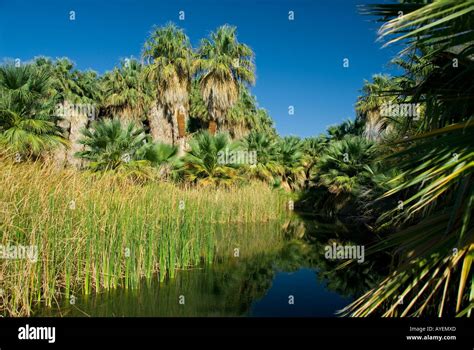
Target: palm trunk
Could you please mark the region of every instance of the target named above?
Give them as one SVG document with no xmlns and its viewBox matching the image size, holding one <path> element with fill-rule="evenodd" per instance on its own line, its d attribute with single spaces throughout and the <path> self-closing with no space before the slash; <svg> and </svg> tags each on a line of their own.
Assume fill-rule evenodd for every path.
<svg viewBox="0 0 474 350">
<path fill-rule="evenodd" d="M 211 135 L 215 135 L 217 128 L 217 123 L 213 120 L 212 119 L 209 123 L 208 129 Z"/>
<path fill-rule="evenodd" d="M 82 138 L 81 129 L 86 128 L 88 123 L 88 116 L 84 114 L 76 114 L 71 116 L 70 121 L 71 125 L 69 139 L 70 143 L 70 147 L 67 153 L 67 162 L 75 167 L 79 169 L 83 167 L 85 163 L 82 159 L 75 157 L 75 153 L 79 152 L 84 150 L 84 146 L 78 142 Z"/>
<path fill-rule="evenodd" d="M 178 140 L 178 152 L 177 156 L 180 157 L 181 157 L 185 154 L 188 147 L 187 142 L 187 138 L 185 137 L 183 137 Z"/>
<path fill-rule="evenodd" d="M 229 124 L 229 123 L 224 120 L 224 121 L 219 124 L 219 132 L 222 133 L 227 133 L 232 139 L 233 137 L 233 132 L 232 128 Z"/>
<path fill-rule="evenodd" d="M 234 138 L 237 140 L 241 139 L 247 135 L 248 133 L 248 129 L 243 125 L 239 123 L 234 129 Z"/>
<path fill-rule="evenodd" d="M 173 126 L 169 120 L 166 116 L 165 109 L 161 104 L 157 103 L 151 110 L 148 117 L 149 121 L 150 133 L 154 142 L 158 142 L 157 141 L 166 143 L 171 144 L 173 143 Z"/>
<path fill-rule="evenodd" d="M 66 166 L 67 162 L 67 157 L 68 147 L 63 145 L 59 145 L 52 153 L 52 158 L 54 162 L 58 167 L 62 168 Z M 56 124 L 61 128 L 63 136 L 66 140 L 69 140 L 69 135 L 71 124 L 68 116 L 63 115 L 61 120 Z M 58 105 L 58 109 L 62 106 Z M 63 102 L 63 105 L 67 103 Z"/>
<path fill-rule="evenodd" d="M 186 126 L 185 115 L 181 109 L 179 109 L 177 113 L 178 134 L 178 138 L 182 138 L 186 136 Z"/>
<path fill-rule="evenodd" d="M 55 162 L 59 167 L 63 167 L 66 165 L 71 165 L 77 168 L 82 168 L 86 164 L 84 160 L 75 157 L 75 153 L 84 150 L 84 146 L 79 143 L 80 138 L 82 137 L 81 130 L 82 129 L 87 127 L 89 119 L 86 114 L 79 113 L 74 110 L 69 110 L 69 101 L 64 101 L 62 106 L 65 113 L 62 117 L 63 118 L 58 124 L 63 130 L 63 135 L 69 142 L 69 147 L 59 146 L 54 152 L 53 158 Z"/>
<path fill-rule="evenodd" d="M 137 120 L 134 114 L 133 110 L 127 108 L 118 113 L 117 114 L 123 126 L 124 125 L 128 125 L 129 123 L 133 123 L 138 127 L 143 127 L 143 124 L 141 120 Z"/>
<path fill-rule="evenodd" d="M 186 130 L 186 110 L 184 106 L 180 105 L 175 111 L 174 115 L 175 117 L 173 120 L 173 144 L 178 147 L 178 155 L 179 157 L 183 156 L 187 147 Z"/>
</svg>

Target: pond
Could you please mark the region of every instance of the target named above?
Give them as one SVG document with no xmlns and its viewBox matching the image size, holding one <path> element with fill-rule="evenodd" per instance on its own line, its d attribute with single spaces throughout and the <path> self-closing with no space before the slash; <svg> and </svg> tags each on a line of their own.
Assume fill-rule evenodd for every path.
<svg viewBox="0 0 474 350">
<path fill-rule="evenodd" d="M 295 218 L 284 222 L 275 222 L 251 225 L 219 225 L 216 231 L 215 242 L 215 255 L 211 264 L 203 262 L 202 266 L 178 271 L 173 278 L 167 278 L 161 282 L 159 278 L 144 279 L 138 288 L 133 290 L 120 288 L 103 293 L 86 295 L 77 292 L 72 300 L 62 300 L 53 308 L 42 307 L 37 309 L 33 316 L 120 317 L 124 316 L 137 317 L 142 316 L 157 317 L 216 316 L 279 317 L 331 317 L 376 283 L 379 277 L 375 271 L 373 262 L 367 259 L 363 264 L 356 264 L 346 269 L 334 270 L 340 262 L 326 259 L 324 247 L 333 242 L 349 242 L 347 237 L 354 237 L 354 231 L 340 224 L 327 224 Z"/>
</svg>

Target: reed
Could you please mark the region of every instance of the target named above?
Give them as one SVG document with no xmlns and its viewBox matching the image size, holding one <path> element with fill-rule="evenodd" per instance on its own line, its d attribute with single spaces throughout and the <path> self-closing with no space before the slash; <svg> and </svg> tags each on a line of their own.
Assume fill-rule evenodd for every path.
<svg viewBox="0 0 474 350">
<path fill-rule="evenodd" d="M 163 182 L 155 182 L 139 185 L 129 180 L 108 174 L 98 176 L 66 169 L 59 170 L 48 164 L 30 163 L 16 163 L 0 160 L 0 245 L 5 246 L 37 246 L 38 258 L 36 262 L 26 259 L 2 259 L 0 266 L 0 314 L 7 316 L 30 315 L 36 303 L 40 302 L 50 306 L 58 303 L 60 299 L 122 287 L 136 290 L 144 279 L 150 279 L 157 276 L 162 281 L 167 278 L 173 278 L 177 269 L 185 269 L 205 263 L 212 263 L 216 254 L 217 240 L 233 240 L 229 236 L 216 235 L 216 227 L 221 224 L 256 223 L 282 219 L 285 215 L 285 196 L 263 184 L 255 183 L 241 187 L 223 188 L 203 188 L 184 186 Z"/>
</svg>

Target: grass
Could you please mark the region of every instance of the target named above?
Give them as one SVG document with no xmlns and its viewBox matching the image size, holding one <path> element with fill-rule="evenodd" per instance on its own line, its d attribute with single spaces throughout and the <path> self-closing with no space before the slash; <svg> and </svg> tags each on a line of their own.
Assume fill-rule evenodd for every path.
<svg viewBox="0 0 474 350">
<path fill-rule="evenodd" d="M 105 292 L 79 297 L 73 306 L 65 298 L 60 305 L 49 308 L 44 307 L 34 311 L 33 316 L 93 316 L 97 317 L 118 316 L 160 316 L 173 317 L 232 316 L 245 315 L 252 301 L 262 297 L 267 291 L 274 275 L 274 269 L 288 240 L 281 220 L 274 220 L 268 223 L 224 224 L 215 226 L 215 259 L 212 268 L 194 268 L 177 273 L 175 279 L 160 284 L 156 278 L 142 278 L 139 289 L 110 289 Z M 185 305 L 178 303 L 181 295 L 185 296 Z M 239 257 L 234 256 L 235 248 L 239 248 Z"/>
<path fill-rule="evenodd" d="M 230 188 L 212 188 L 182 187 L 171 183 L 157 182 L 141 185 L 113 175 L 94 176 L 72 170 L 59 170 L 48 164 L 14 163 L 2 159 L 0 163 L 0 244 L 4 246 L 19 245 L 38 247 L 38 260 L 34 262 L 27 259 L 3 259 L 0 268 L 0 314 L 7 316 L 30 315 L 36 303 L 44 303 L 48 306 L 59 303 L 60 299 L 80 294 L 89 294 L 121 287 L 127 289 L 137 289 L 144 278 L 149 279 L 158 276 L 160 280 L 174 277 L 175 271 L 212 262 L 216 253 L 216 239 L 231 239 L 222 237 L 216 238 L 216 226 L 221 224 L 265 222 L 285 217 L 286 196 L 259 183 Z"/>
</svg>

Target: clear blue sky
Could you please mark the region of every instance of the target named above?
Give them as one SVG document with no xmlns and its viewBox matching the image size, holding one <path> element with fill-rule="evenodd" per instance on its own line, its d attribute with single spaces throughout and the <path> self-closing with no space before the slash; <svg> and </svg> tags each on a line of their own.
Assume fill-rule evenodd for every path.
<svg viewBox="0 0 474 350">
<path fill-rule="evenodd" d="M 39 1 L 11 0 L 0 0 L 0 59 L 20 58 L 24 62 L 37 56 L 60 57 L 66 56 L 73 60 L 79 69 L 92 69 L 102 73 L 116 66 L 120 59 L 132 56 L 139 58 L 143 44 L 153 25 L 163 25 L 171 20 L 184 29 L 196 48 L 200 39 L 219 26 L 226 23 L 237 26 L 239 40 L 249 45 L 256 53 L 257 81 L 253 91 L 257 98 L 260 106 L 267 109 L 275 121 L 278 132 L 282 135 L 298 135 L 304 137 L 323 133 L 327 126 L 354 117 L 354 105 L 364 79 L 370 78 L 374 73 L 389 72 L 387 62 L 396 54 L 396 49 L 381 49 L 381 44 L 376 42 L 376 31 L 379 25 L 369 18 L 358 14 L 356 5 L 373 2 L 374 0 L 148 0 L 45 0 Z M 69 11 L 76 11 L 76 21 L 69 21 Z M 295 14 L 294 21 L 288 21 L 288 13 L 291 9 Z M 289 105 L 295 106 L 295 115 L 288 115 Z M 181 10 L 185 11 L 185 21 L 180 21 L 178 17 Z M 343 58 L 349 58 L 349 68 L 343 68 Z"/>
</svg>

